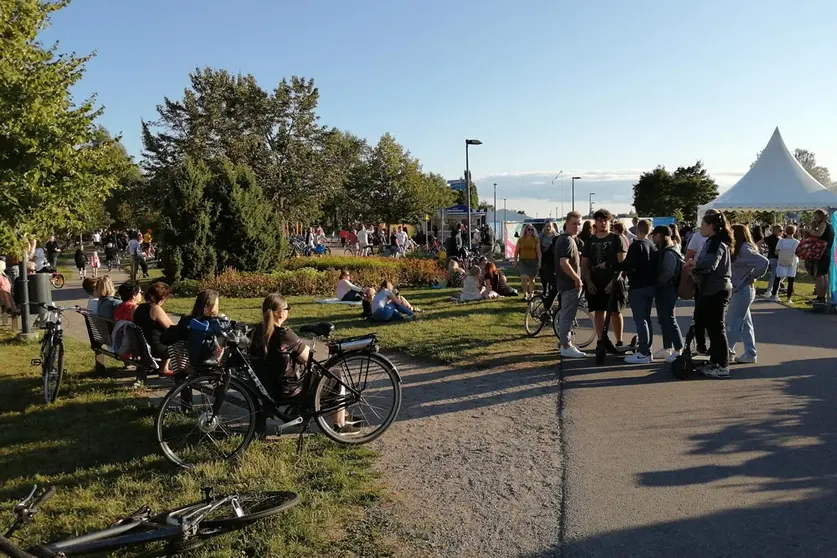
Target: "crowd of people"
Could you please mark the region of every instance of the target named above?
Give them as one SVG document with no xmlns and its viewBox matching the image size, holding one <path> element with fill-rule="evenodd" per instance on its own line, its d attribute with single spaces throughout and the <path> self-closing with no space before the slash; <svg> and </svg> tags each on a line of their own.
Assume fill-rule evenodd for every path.
<svg viewBox="0 0 837 558">
<path fill-rule="evenodd" d="M 754 282 L 767 274 L 769 287 L 764 297 L 777 302 L 781 282 L 787 281 L 786 297 L 791 298 L 797 269 L 801 261 L 814 278 L 817 302 L 825 302 L 834 233 L 824 210 L 815 210 L 812 225 L 801 234 L 795 225 L 778 225 L 765 237 L 760 228 L 730 223 L 722 213 L 709 209 L 696 230 L 680 230 L 676 225 L 652 227 L 651 221 L 635 219 L 632 227 L 626 227 L 603 208 L 582 225 L 582 216 L 575 211 L 568 214 L 561 234 L 552 223 L 547 223 L 539 235 L 532 226 L 525 226 L 514 253 L 526 298 L 533 296 L 536 280 L 540 275 L 545 312 L 558 300 L 559 308 L 559 350 L 564 358 L 583 358 L 587 355 L 573 345 L 570 331 L 582 296 L 586 298 L 588 310 L 593 314 L 595 331 L 600 338 L 607 318 L 617 346 L 623 346 L 624 323 L 622 311 L 629 303 L 638 334 L 637 350 L 625 359 L 627 363 L 642 364 L 657 360 L 673 361 L 683 352 L 683 336 L 674 314 L 678 299 L 695 299 L 694 332 L 698 353 L 710 357 L 702 372 L 712 378 L 729 377 L 729 363 L 754 363 L 758 357 L 755 332 L 750 310 L 756 295 Z M 655 305 L 662 336 L 662 348 L 652 353 L 653 335 L 651 312 Z"/>
</svg>

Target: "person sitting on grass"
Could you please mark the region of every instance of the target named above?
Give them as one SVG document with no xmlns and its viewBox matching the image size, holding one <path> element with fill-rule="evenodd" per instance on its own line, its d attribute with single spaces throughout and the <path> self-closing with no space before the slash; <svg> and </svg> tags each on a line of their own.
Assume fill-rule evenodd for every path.
<svg viewBox="0 0 837 558">
<path fill-rule="evenodd" d="M 447 288 L 461 288 L 466 277 L 466 273 L 461 268 L 457 260 L 451 259 L 448 264 L 447 283 Z"/>
<path fill-rule="evenodd" d="M 342 270 L 340 274 L 336 290 L 337 292 L 337 299 L 344 302 L 354 302 L 361 301 L 363 289 L 360 287 L 352 283 L 350 274 L 348 270 Z"/>
<path fill-rule="evenodd" d="M 473 301 L 480 300 L 484 291 L 485 290 L 481 280 L 481 272 L 479 266 L 473 266 L 470 270 L 468 275 L 463 282 L 463 287 L 457 300 L 461 302 Z"/>
<path fill-rule="evenodd" d="M 141 288 L 137 282 L 127 281 L 118 287 L 119 298 L 123 301 L 115 309 L 113 313 L 113 321 L 126 321 L 133 322 L 134 313 L 142 300 Z"/>
<path fill-rule="evenodd" d="M 96 316 L 98 307 L 98 296 L 96 290 L 97 280 L 90 278 L 85 278 L 82 282 L 82 288 L 88 295 L 87 311 Z"/>
<path fill-rule="evenodd" d="M 482 298 L 496 298 L 497 296 L 506 297 L 511 297 L 518 296 L 518 291 L 508 285 L 508 280 L 504 273 L 498 269 L 493 262 L 488 262 L 485 267 L 484 281 L 485 291 Z"/>
<path fill-rule="evenodd" d="M 96 284 L 96 290 L 99 296 L 96 315 L 105 319 L 112 320 L 114 311 L 117 305 L 122 302 L 115 297 L 116 291 L 113 282 L 109 276 L 104 276 L 99 278 Z"/>
<path fill-rule="evenodd" d="M 388 280 L 384 280 L 381 285 L 379 290 L 375 295 L 371 303 L 371 320 L 379 322 L 401 321 L 414 318 L 414 309 L 405 298 L 398 295 L 394 290 L 392 283 Z"/>
<path fill-rule="evenodd" d="M 268 391 L 280 400 L 287 400 L 302 394 L 304 382 L 305 365 L 310 357 L 309 347 L 289 328 L 284 325 L 289 316 L 291 307 L 279 293 L 272 293 L 265 298 L 262 305 L 262 323 L 257 326 L 253 334 L 253 339 L 250 349 L 250 354 L 253 359 L 254 369 Z M 361 431 L 354 425 L 358 422 L 350 416 L 343 408 L 334 414 L 334 429 L 341 434 L 353 434 Z"/>
</svg>

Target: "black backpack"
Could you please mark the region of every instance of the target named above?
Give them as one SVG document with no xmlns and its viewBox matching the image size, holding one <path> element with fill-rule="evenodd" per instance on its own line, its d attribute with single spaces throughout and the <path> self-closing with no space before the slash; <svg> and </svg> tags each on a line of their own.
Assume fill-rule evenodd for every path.
<svg viewBox="0 0 837 558">
<path fill-rule="evenodd" d="M 681 253 L 676 247 L 672 246 L 667 246 L 661 252 L 660 261 L 662 264 L 662 260 L 666 252 L 672 252 L 676 256 L 679 263 L 678 268 L 674 275 L 671 282 L 675 287 L 679 287 L 683 269 L 683 265 L 685 260 Z"/>
</svg>

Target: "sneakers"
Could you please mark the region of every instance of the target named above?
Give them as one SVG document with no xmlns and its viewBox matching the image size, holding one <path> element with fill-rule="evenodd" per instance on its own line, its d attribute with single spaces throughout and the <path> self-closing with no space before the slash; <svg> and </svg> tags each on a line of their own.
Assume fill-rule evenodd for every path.
<svg viewBox="0 0 837 558">
<path fill-rule="evenodd" d="M 342 426 L 334 425 L 334 431 L 339 434 L 346 435 L 356 435 L 361 433 L 360 429 L 354 425 L 347 423 Z"/>
<path fill-rule="evenodd" d="M 722 367 L 719 365 L 714 363 L 710 363 L 702 368 L 701 371 L 702 374 L 710 378 L 719 379 L 730 378 L 730 371 L 728 367 Z"/>
<path fill-rule="evenodd" d="M 566 358 L 585 358 L 587 355 L 576 347 L 572 345 L 566 348 L 560 348 L 560 353 L 561 357 Z"/>
<path fill-rule="evenodd" d="M 681 351 L 674 350 L 665 358 L 664 362 L 670 364 L 674 362 L 675 360 L 681 356 Z"/>
<path fill-rule="evenodd" d="M 653 354 L 653 359 L 656 360 L 663 360 L 668 358 L 672 353 L 672 349 L 660 349 Z"/>
<path fill-rule="evenodd" d="M 757 363 L 757 357 L 745 354 L 735 357 L 733 361 L 740 364 L 750 364 Z"/>
<path fill-rule="evenodd" d="M 769 302 L 780 303 L 781 301 L 779 297 L 777 296 L 769 296 L 771 297 L 767 297 L 765 300 Z"/>
<path fill-rule="evenodd" d="M 625 357 L 624 362 L 628 364 L 647 364 L 652 362 L 652 356 L 649 354 L 643 354 L 638 352 L 631 355 Z"/>
</svg>

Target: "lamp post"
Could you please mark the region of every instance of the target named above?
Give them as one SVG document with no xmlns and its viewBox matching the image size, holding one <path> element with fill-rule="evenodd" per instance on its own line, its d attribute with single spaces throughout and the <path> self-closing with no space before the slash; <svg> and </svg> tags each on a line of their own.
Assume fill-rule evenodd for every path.
<svg viewBox="0 0 837 558">
<path fill-rule="evenodd" d="M 482 145 L 481 141 L 477 139 L 465 139 L 466 155 L 466 192 L 468 212 L 468 246 L 470 251 L 472 248 L 471 215 L 471 193 L 470 188 L 471 182 L 469 164 L 469 146 L 474 145 Z"/>
<path fill-rule="evenodd" d="M 558 174 L 552 179 L 552 187 L 554 188 L 555 181 L 562 177 L 563 173 L 563 170 L 560 170 Z M 563 206 L 563 188 L 561 185 L 561 203 Z M 558 216 L 558 210 L 556 206 L 556 219 Z M 563 208 L 562 206 L 562 210 L 563 212 Z"/>
<path fill-rule="evenodd" d="M 506 248 L 505 227 L 506 220 L 507 214 L 507 200 L 508 199 L 504 198 L 504 221 L 503 219 L 504 228 L 501 235 L 502 239 L 502 248 L 501 250 L 502 258 L 505 259 Z"/>
<path fill-rule="evenodd" d="M 574 204 L 575 200 L 574 192 L 575 192 L 574 188 L 574 184 L 575 180 L 579 180 L 582 178 L 578 176 L 573 176 L 571 180 L 572 192 L 572 198 L 571 203 L 572 203 L 571 207 L 572 211 L 576 211 L 575 210 Z"/>
<path fill-rule="evenodd" d="M 494 211 L 494 225 L 493 229 L 494 237 L 496 240 L 497 226 L 497 185 L 498 184 L 494 183 L 494 207 L 493 205 Z M 493 252 L 493 245 L 492 250 Z"/>
<path fill-rule="evenodd" d="M 592 218 L 593 211 L 592 210 L 593 207 L 593 203 L 592 199 L 595 194 L 595 192 L 590 192 L 589 195 L 589 218 Z"/>
</svg>

